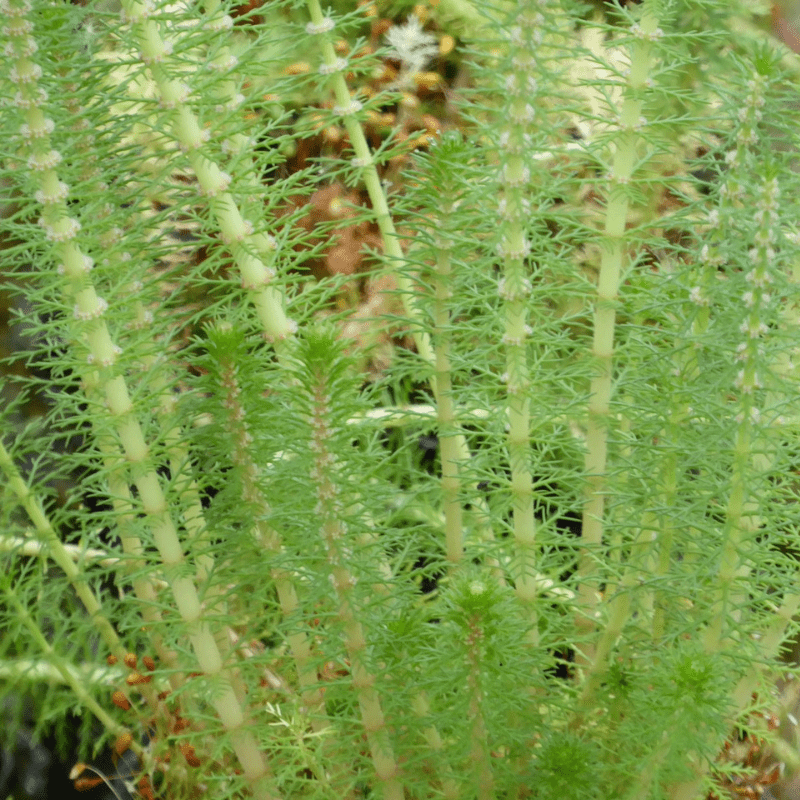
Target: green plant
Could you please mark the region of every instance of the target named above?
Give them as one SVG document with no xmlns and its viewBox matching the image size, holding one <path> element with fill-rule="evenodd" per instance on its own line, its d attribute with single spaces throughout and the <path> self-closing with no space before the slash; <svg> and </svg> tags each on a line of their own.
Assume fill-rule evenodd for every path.
<svg viewBox="0 0 800 800">
<path fill-rule="evenodd" d="M 770 686 L 797 608 L 797 276 L 795 114 L 781 57 L 755 35 L 731 45 L 728 21 L 751 13 L 714 0 L 652 1 L 603 13 L 568 2 L 442 3 L 427 28 L 461 38 L 471 78 L 457 105 L 436 108 L 438 77 L 420 71 L 443 50 L 417 20 L 396 23 L 385 50 L 374 8 L 323 12 L 316 0 L 234 9 L 212 1 L 201 5 L 3 0 L 3 261 L 29 368 L 6 380 L 3 438 L 3 692 L 35 695 L 45 725 L 77 705 L 93 713 L 141 796 L 287 798 L 700 798 L 728 766 L 717 757 L 734 726 L 759 730 L 752 713 L 771 706 Z M 433 467 L 418 457 L 420 436 L 439 439 Z M 451 115 L 450 131 L 425 131 L 433 114 Z"/>
</svg>

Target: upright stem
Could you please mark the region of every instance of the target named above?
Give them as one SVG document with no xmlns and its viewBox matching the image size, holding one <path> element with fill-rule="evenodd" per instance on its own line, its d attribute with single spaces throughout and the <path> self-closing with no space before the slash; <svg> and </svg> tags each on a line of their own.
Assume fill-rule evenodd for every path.
<svg viewBox="0 0 800 800">
<path fill-rule="evenodd" d="M 434 330 L 433 341 L 436 371 L 434 377 L 437 400 L 437 414 L 442 475 L 441 484 L 445 523 L 446 556 L 453 565 L 461 560 L 463 553 L 463 511 L 459 495 L 461 485 L 459 463 L 462 449 L 459 445 L 455 405 L 453 400 L 450 355 L 451 346 L 449 301 L 452 295 L 450 283 L 452 275 L 452 266 L 449 251 L 450 242 L 437 234 L 435 238 L 436 260 L 434 283 Z"/>
<path fill-rule="evenodd" d="M 124 458 L 117 459 L 120 469 L 129 469 L 155 544 L 164 566 L 174 599 L 201 671 L 218 683 L 211 702 L 228 734 L 245 776 L 257 797 L 271 798 L 269 768 L 252 733 L 246 729 L 244 712 L 233 690 L 230 672 L 226 669 L 194 581 L 184 569 L 186 559 L 173 517 L 174 510 L 167 500 L 125 378 L 117 365 L 123 349 L 114 341 L 106 321 L 109 305 L 97 292 L 91 276 L 92 260 L 85 255 L 76 240 L 81 227 L 67 202 L 69 187 L 59 179 L 58 167 L 62 156 L 51 147 L 52 121 L 45 117 L 46 93 L 38 91 L 40 70 L 28 55 L 36 52 L 36 46 L 29 34 L 32 25 L 15 27 L 19 55 L 14 64 L 19 88 L 17 103 L 25 110 L 26 128 L 40 133 L 30 139 L 28 167 L 38 185 L 37 197 L 42 209 L 41 225 L 52 243 L 52 258 L 58 265 L 67 294 L 75 301 L 72 311 L 77 332 L 73 343 L 81 341 L 74 349 L 87 354 L 87 361 L 97 370 L 98 390 L 104 397 L 104 412 L 119 441 Z M 152 20 L 146 20 L 150 10 L 134 6 L 146 34 L 158 36 Z M 17 22 L 25 15 L 21 6 Z"/>
<path fill-rule="evenodd" d="M 220 387 L 222 392 L 221 413 L 224 427 L 231 443 L 231 458 L 241 481 L 241 499 L 250 512 L 248 516 L 253 519 L 251 535 L 261 548 L 275 586 L 284 619 L 289 620 L 300 606 L 294 578 L 291 571 L 282 566 L 283 540 L 280 532 L 268 522 L 271 512 L 270 504 L 261 487 L 258 464 L 253 459 L 253 436 L 250 429 L 249 410 L 243 403 L 239 371 L 239 359 L 247 357 L 237 333 L 224 324 L 208 331 L 209 352 L 218 365 Z M 324 718 L 324 699 L 320 685 L 308 635 L 302 629 L 287 635 L 301 690 L 305 711 L 309 713 L 311 726 L 317 733 L 328 726 Z"/>
<path fill-rule="evenodd" d="M 746 601 L 743 589 L 737 590 L 737 583 L 749 570 L 749 560 L 743 550 L 761 524 L 758 506 L 759 485 L 762 481 L 760 474 L 766 464 L 763 441 L 760 403 L 763 399 L 763 372 L 766 368 L 762 341 L 770 332 L 765 320 L 772 298 L 772 262 L 775 256 L 773 245 L 777 238 L 779 190 L 777 177 L 764 179 L 760 196 L 756 200 L 756 213 L 760 223 L 754 239 L 756 244 L 749 252 L 747 287 L 742 300 L 748 310 L 741 328 L 744 338 L 737 349 L 740 368 L 734 382 L 734 390 L 739 394 L 737 426 L 733 448 L 733 461 L 723 533 L 723 543 L 716 583 L 713 589 L 712 617 L 704 638 L 705 646 L 712 652 L 722 647 L 726 637 L 741 635 L 734 629 Z"/>
<path fill-rule="evenodd" d="M 342 118 L 355 154 L 354 162 L 360 169 L 383 241 L 384 253 L 393 268 L 392 274 L 396 282 L 407 315 L 412 322 L 411 332 L 419 355 L 431 369 L 429 380 L 438 409 L 442 401 L 436 355 L 429 335 L 423 330 L 422 317 L 414 301 L 416 290 L 411 277 L 399 268 L 405 258 L 392 218 L 378 172 L 359 120 L 360 102 L 351 96 L 344 76 L 347 64 L 336 55 L 329 33 L 334 27 L 333 19 L 323 15 L 319 0 L 306 0 L 311 22 L 307 31 L 320 37 L 320 48 L 324 65 L 330 78 L 337 104 L 335 110 Z M 469 461 L 469 450 L 463 434 L 455 432 L 450 436 L 451 440 L 442 452 L 443 468 L 448 474 L 447 489 L 450 504 L 453 490 L 459 481 L 460 464 Z M 458 521 L 451 503 L 447 544 L 448 559 L 454 563 L 460 561 L 460 554 L 463 549 L 463 532 L 457 529 Z M 479 506 L 479 519 L 486 528 L 488 517 Z M 444 410 L 445 419 L 451 414 Z"/>
<path fill-rule="evenodd" d="M 484 716 L 484 700 L 481 675 L 483 631 L 479 621 L 475 620 L 470 626 L 470 631 L 466 637 L 468 669 L 467 688 L 469 696 L 470 734 L 470 760 L 473 768 L 477 800 L 492 800 L 495 796 L 495 784 L 489 744 Z"/>
<path fill-rule="evenodd" d="M 505 80 L 505 88 L 509 96 L 499 133 L 499 181 L 502 225 L 499 252 L 502 262 L 502 276 L 499 287 L 504 327 L 502 342 L 505 352 L 505 401 L 508 426 L 506 448 L 510 474 L 510 486 L 515 557 L 512 572 L 516 594 L 531 618 L 531 636 L 536 639 L 537 524 L 534 515 L 533 479 L 531 474 L 530 415 L 532 388 L 528 361 L 529 339 L 532 332 L 528 324 L 528 310 L 531 284 L 528 262 L 532 247 L 525 232 L 531 228 L 530 216 L 535 216 L 529 196 L 531 180 L 528 153 L 537 127 L 545 127 L 537 113 L 536 76 L 545 64 L 538 54 L 546 52 L 543 42 L 543 18 L 539 10 L 548 4 L 521 4 L 509 37 L 509 51 L 511 66 Z"/>
<path fill-rule="evenodd" d="M 330 399 L 337 395 L 331 388 L 325 359 L 317 359 L 310 365 L 310 423 L 312 430 L 309 451 L 314 454 L 310 478 L 316 490 L 319 533 L 326 551 L 331 580 L 338 599 L 338 616 L 344 628 L 344 643 L 349 658 L 353 689 L 358 699 L 361 718 L 376 776 L 381 783 L 384 800 L 404 800 L 404 793 L 381 702 L 376 686 L 376 676 L 371 672 L 368 661 L 369 645 L 354 591 L 358 579 L 347 561 L 353 546 L 350 541 L 353 536 L 343 518 L 343 506 L 336 465 L 337 457 L 331 449 L 331 442 L 336 438 L 330 419 Z"/>
<path fill-rule="evenodd" d="M 587 427 L 587 448 L 585 456 L 586 490 L 582 518 L 582 550 L 578 568 L 579 594 L 582 616 L 577 622 L 588 633 L 594 629 L 599 598 L 596 579 L 598 551 L 603 541 L 607 476 L 608 430 L 611 423 L 611 405 L 615 322 L 620 278 L 626 253 L 626 224 L 629 204 L 627 187 L 636 166 L 637 146 L 642 139 L 638 131 L 642 125 L 642 98 L 651 70 L 653 41 L 661 35 L 652 0 L 645 0 L 640 23 L 631 30 L 637 40 L 631 50 L 631 64 L 624 98 L 620 111 L 620 122 L 612 164 L 604 227 L 604 241 L 594 314 L 592 352 L 596 371 L 590 386 Z M 591 657 L 592 644 L 583 646 L 583 655 Z"/>
</svg>

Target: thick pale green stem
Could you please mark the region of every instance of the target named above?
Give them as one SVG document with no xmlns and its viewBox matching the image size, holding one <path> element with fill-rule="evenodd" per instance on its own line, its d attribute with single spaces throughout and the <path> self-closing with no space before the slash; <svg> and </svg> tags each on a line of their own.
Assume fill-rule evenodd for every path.
<svg viewBox="0 0 800 800">
<path fill-rule="evenodd" d="M 30 152 L 28 163 L 38 189 L 36 197 L 41 206 L 40 223 L 52 245 L 52 251 L 64 275 L 68 277 L 66 295 L 76 302 L 72 312 L 78 320 L 90 322 L 104 312 L 106 303 L 98 298 L 87 277 L 93 263 L 74 242 L 80 227 L 79 221 L 69 216 L 66 200 L 69 195 L 69 186 L 60 180 L 57 168 L 61 161 L 61 155 L 51 148 L 51 134 L 56 126 L 46 115 L 45 94 L 39 90 L 38 66 L 25 54 L 15 60 L 14 68 L 21 81 L 20 90 L 16 98 L 25 121 L 20 130 Z M 126 653 L 113 628 L 100 612 L 99 603 L 58 539 L 40 505 L 22 481 L 4 449 L 5 467 L 22 503 L 28 512 L 42 540 L 47 544 L 49 554 L 72 582 L 78 595 L 93 618 L 110 650 L 121 663 Z M 124 524 L 131 507 L 124 498 L 129 497 L 128 485 L 114 477 L 110 478 L 111 486 L 120 491 L 114 495 L 116 506 L 121 512 L 121 531 L 125 552 L 136 555 L 141 553 L 141 544 L 133 545 Z M 36 47 L 25 19 L 26 9 L 20 6 L 14 20 L 19 23 L 18 34 L 14 24 L 5 29 L 21 53 L 36 53 Z M 93 331 L 89 336 L 98 349 L 90 357 L 90 363 L 102 365 L 113 363 L 118 353 L 107 335 Z M 140 578 L 133 584 L 138 596 L 147 602 L 154 601 L 155 593 L 151 580 Z M 97 371 L 89 367 L 83 372 L 85 388 L 90 395 L 99 380 Z M 155 692 L 150 687 L 143 687 L 142 691 L 152 708 L 156 706 Z M 164 648 L 157 648 L 163 661 L 168 663 L 170 654 Z M 158 618 L 157 612 L 147 613 L 145 618 L 154 621 Z M 154 637 L 154 644 L 159 645 L 158 637 Z"/>
<path fill-rule="evenodd" d="M 281 341 L 295 333 L 296 325 L 285 314 L 283 293 L 271 285 L 276 274 L 271 266 L 274 259 L 276 244 L 270 236 L 262 232 L 255 232 L 253 222 L 245 219 L 229 189 L 232 178 L 204 152 L 207 135 L 198 118 L 189 105 L 191 90 L 184 82 L 170 74 L 172 43 L 165 40 L 155 19 L 146 4 L 137 0 L 126 0 L 122 5 L 125 20 L 131 27 L 141 46 L 141 55 L 156 86 L 162 107 L 169 109 L 170 133 L 186 153 L 225 242 L 240 273 L 243 288 L 249 291 L 251 301 L 266 335 L 273 341 Z"/>
<path fill-rule="evenodd" d="M 82 349 L 88 350 L 88 360 L 98 371 L 99 389 L 105 397 L 105 405 L 131 470 L 143 510 L 148 519 L 156 547 L 166 568 L 176 605 L 185 624 L 201 670 L 210 677 L 219 679 L 219 692 L 210 700 L 228 732 L 247 779 L 260 797 L 274 797 L 263 784 L 269 769 L 252 735 L 244 729 L 245 717 L 224 670 L 220 653 L 208 624 L 204 622 L 201 602 L 192 579 L 180 573 L 184 558 L 183 550 L 156 472 L 149 456 L 149 449 L 136 416 L 125 379 L 113 371 L 121 350 L 114 342 L 103 318 L 109 305 L 98 295 L 90 278 L 91 262 L 78 247 L 75 239 L 81 226 L 71 215 L 65 200 L 70 189 L 59 180 L 57 170 L 61 155 L 50 149 L 50 133 L 53 127 L 40 108 L 41 98 L 37 92 L 37 68 L 27 57 L 21 57 L 15 65 L 18 73 L 29 77 L 21 85 L 21 92 L 28 100 L 26 111 L 27 126 L 42 133 L 32 139 L 29 167 L 38 177 L 40 189 L 38 195 L 42 208 L 41 224 L 54 244 L 53 252 L 75 301 L 74 316 L 82 330 Z"/>
<path fill-rule="evenodd" d="M 106 395 L 110 413 L 118 420 L 117 429 L 126 456 L 136 475 L 137 467 L 144 468 L 144 474 L 134 479 L 144 511 L 150 521 L 155 544 L 166 570 L 177 608 L 187 628 L 189 638 L 201 671 L 209 677 L 218 679 L 219 683 L 211 702 L 228 733 L 245 775 L 258 796 L 273 797 L 273 793 L 267 789 L 269 770 L 264 757 L 253 735 L 244 728 L 245 715 L 223 663 L 222 657 L 211 627 L 203 619 L 202 605 L 192 578 L 179 573 L 185 559 L 182 547 L 157 475 L 148 469 L 148 449 L 138 423 L 133 415 L 134 411 L 123 379 L 118 377 L 106 383 Z"/>
<path fill-rule="evenodd" d="M 591 382 L 588 409 L 585 465 L 587 485 L 582 518 L 582 553 L 578 568 L 579 592 L 582 609 L 581 627 L 590 632 L 595 626 L 599 599 L 595 576 L 599 549 L 603 541 L 608 449 L 608 429 L 611 422 L 611 406 L 615 320 L 620 278 L 627 249 L 625 232 L 628 210 L 628 193 L 626 187 L 632 177 L 637 156 L 637 146 L 641 140 L 638 130 L 642 124 L 642 93 L 650 76 L 652 57 L 652 41 L 661 34 L 651 2 L 645 2 L 640 24 L 632 31 L 638 40 L 631 50 L 631 64 L 620 114 L 620 127 L 617 136 L 612 164 L 604 227 L 603 246 L 594 315 L 592 351 L 596 372 Z M 582 650 L 591 658 L 591 645 L 587 644 Z"/>
</svg>

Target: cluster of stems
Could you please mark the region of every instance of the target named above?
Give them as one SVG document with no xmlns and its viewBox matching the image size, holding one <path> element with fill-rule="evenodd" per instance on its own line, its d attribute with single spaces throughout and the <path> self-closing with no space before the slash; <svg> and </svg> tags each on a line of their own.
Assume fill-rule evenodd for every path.
<svg viewBox="0 0 800 800">
<path fill-rule="evenodd" d="M 392 57 L 369 52 L 391 21 L 371 23 L 372 44 L 351 51 L 342 36 L 377 12 L 373 5 L 338 18 L 315 0 L 242 11 L 213 0 L 190 10 L 148 0 L 123 0 L 100 45 L 91 38 L 112 12 L 90 3 L 83 17 L 86 52 L 64 53 L 74 32 L 60 9 L 39 0 L 1 0 L 3 51 L 0 84 L 12 124 L 0 176 L 14 196 L 2 209 L 10 288 L 22 297 L 36 333 L 31 361 L 49 363 L 46 426 L 23 426 L 17 401 L 3 418 L 0 466 L 7 479 L 0 544 L 4 620 L 17 633 L 1 646 L 0 695 L 48 677 L 94 716 L 121 754 L 130 748 L 145 778 L 162 771 L 166 792 L 260 798 L 530 798 L 562 794 L 565 763 L 575 799 L 691 800 L 707 791 L 730 730 L 757 728 L 751 710 L 769 705 L 769 679 L 798 608 L 796 403 L 798 246 L 793 155 L 772 154 L 766 108 L 780 84 L 778 60 L 768 48 L 734 61 L 741 94 L 686 73 L 705 34 L 685 26 L 717 23 L 716 3 L 646 0 L 599 23 L 568 2 L 520 0 L 480 9 L 464 1 L 444 2 L 395 30 Z M 378 377 L 358 373 L 361 353 L 340 318 L 342 281 L 318 267 L 326 246 L 300 206 L 321 185 L 362 199 L 352 216 L 382 244 L 367 270 L 380 277 L 392 314 L 369 322 L 392 354 Z M 407 64 L 447 55 L 420 25 L 453 27 L 472 46 L 474 99 L 439 109 L 452 127 L 413 162 L 390 142 L 371 147 L 395 95 L 373 89 L 403 61 L 398 129 L 407 123 L 411 88 L 434 95 L 440 79 L 408 73 Z M 298 165 L 323 140 L 315 167 L 278 180 L 273 169 L 277 145 L 257 130 L 274 108 Z M 174 266 L 176 221 L 195 224 L 193 261 Z M 144 645 L 156 656 L 146 676 L 120 671 Z M 439 450 L 429 470 L 413 455 L 417 440 L 435 438 Z M 60 501 L 47 483 L 51 458 L 72 487 Z M 691 176 L 704 152 L 717 182 L 704 188 Z M 46 609 L 60 589 L 81 607 Z M 77 121 L 95 119 L 98 157 L 91 136 Z M 107 655 L 110 672 L 85 661 Z M 308 134 L 309 118 L 331 126 Z"/>
</svg>

